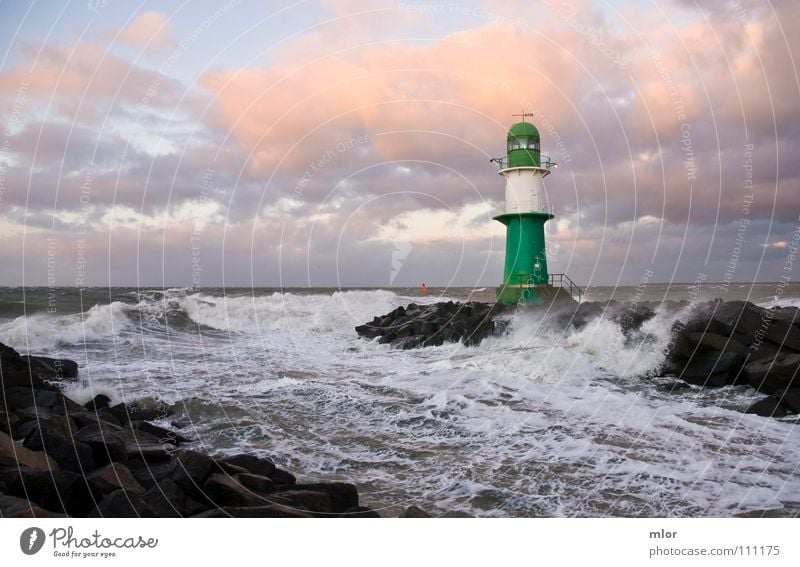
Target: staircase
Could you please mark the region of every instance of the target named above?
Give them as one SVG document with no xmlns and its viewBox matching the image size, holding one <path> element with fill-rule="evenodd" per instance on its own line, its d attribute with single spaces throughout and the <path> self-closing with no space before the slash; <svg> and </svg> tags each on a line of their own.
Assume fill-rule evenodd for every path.
<svg viewBox="0 0 800 567">
<path fill-rule="evenodd" d="M 568 291 L 571 297 L 579 303 L 581 302 L 583 293 L 582 289 L 578 286 L 565 274 L 549 274 L 550 286 L 563 288 Z"/>
</svg>

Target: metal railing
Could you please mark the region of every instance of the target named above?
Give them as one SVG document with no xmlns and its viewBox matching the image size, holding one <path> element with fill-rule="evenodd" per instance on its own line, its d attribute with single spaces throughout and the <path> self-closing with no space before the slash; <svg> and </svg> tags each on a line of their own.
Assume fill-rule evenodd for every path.
<svg viewBox="0 0 800 567">
<path fill-rule="evenodd" d="M 558 164 L 551 160 L 550 156 L 540 155 L 540 167 L 545 168 L 549 170 L 553 168 L 557 168 Z M 509 167 L 507 157 L 499 157 L 497 158 L 491 158 L 489 162 L 494 162 L 498 164 L 500 170 L 505 169 Z"/>
<path fill-rule="evenodd" d="M 572 281 L 567 275 L 562 273 L 563 274 L 549 274 L 551 286 L 556 286 L 556 282 L 558 282 L 558 286 L 568 290 L 572 298 L 577 300 L 580 303 L 582 299 L 583 290 Z"/>
</svg>

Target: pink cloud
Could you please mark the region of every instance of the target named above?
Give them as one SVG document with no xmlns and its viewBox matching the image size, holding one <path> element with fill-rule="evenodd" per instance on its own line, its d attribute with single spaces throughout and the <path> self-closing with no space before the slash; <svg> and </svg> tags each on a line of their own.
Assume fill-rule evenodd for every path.
<svg viewBox="0 0 800 567">
<path fill-rule="evenodd" d="M 174 42 L 173 29 L 166 14 L 158 12 L 145 12 L 124 28 L 118 31 L 116 37 L 118 41 L 132 45 L 148 51 L 158 51 L 168 47 Z"/>
</svg>

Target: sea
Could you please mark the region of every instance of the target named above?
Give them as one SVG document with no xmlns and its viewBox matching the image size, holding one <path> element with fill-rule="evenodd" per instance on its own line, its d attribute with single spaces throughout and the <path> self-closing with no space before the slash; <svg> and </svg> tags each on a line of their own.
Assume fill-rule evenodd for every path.
<svg viewBox="0 0 800 567">
<path fill-rule="evenodd" d="M 430 288 L 426 295 L 417 288 L 357 289 L 303 288 L 0 288 L 0 341 L 24 353 L 71 358 L 80 364 L 80 378 L 63 383 L 67 395 L 83 403 L 102 393 L 117 401 L 169 409 L 158 422 L 196 440 L 196 448 L 219 455 L 248 452 L 269 457 L 305 482 L 343 480 L 357 484 L 362 503 L 390 516 L 414 504 L 433 514 L 457 512 L 483 517 L 707 517 L 800 515 L 800 425 L 797 418 L 770 419 L 743 413 L 748 405 L 764 396 L 747 387 L 670 389 L 673 379 L 658 375 L 674 321 L 688 316 L 696 301 L 745 299 L 766 307 L 800 305 L 800 284 L 687 284 L 589 287 L 583 301 L 689 301 L 680 312 L 661 310 L 634 336 L 626 336 L 618 324 L 601 317 L 579 331 L 549 328 L 534 311 L 511 314 L 506 331 L 473 347 L 455 344 L 401 351 L 358 337 L 353 328 L 402 305 L 450 301 L 493 301 L 494 288 Z"/>
</svg>

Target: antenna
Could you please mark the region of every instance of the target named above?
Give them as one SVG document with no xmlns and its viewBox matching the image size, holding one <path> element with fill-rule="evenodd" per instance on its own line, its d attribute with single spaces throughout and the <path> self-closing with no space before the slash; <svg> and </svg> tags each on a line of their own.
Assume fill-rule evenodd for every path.
<svg viewBox="0 0 800 567">
<path fill-rule="evenodd" d="M 532 117 L 535 115 L 532 113 L 527 113 L 523 111 L 521 114 L 513 114 L 512 117 L 520 117 L 522 118 L 522 122 L 525 122 L 525 117 Z"/>
</svg>

